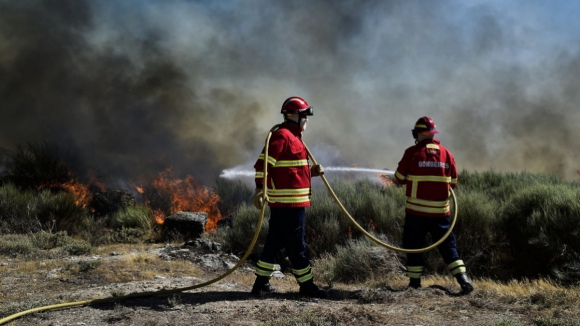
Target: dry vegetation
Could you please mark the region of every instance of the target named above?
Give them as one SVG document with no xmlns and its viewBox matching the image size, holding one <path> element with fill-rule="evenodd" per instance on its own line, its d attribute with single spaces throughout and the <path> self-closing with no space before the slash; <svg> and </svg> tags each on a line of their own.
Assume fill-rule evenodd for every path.
<svg viewBox="0 0 580 326">
<path fill-rule="evenodd" d="M 170 294 L 41 312 L 23 316 L 8 324 L 14 325 L 347 325 L 355 323 L 359 325 L 509 325 L 580 325 L 580 293 L 578 287 L 561 287 L 548 280 L 514 282 L 503 284 L 491 280 L 475 279 L 476 291 L 466 296 L 458 296 L 459 289 L 452 278 L 439 276 L 426 277 L 423 288 L 418 290 L 406 290 L 406 278 L 395 274 L 375 275 L 363 283 L 333 283 L 329 298 L 324 300 L 305 299 L 296 295 L 297 286 L 291 274 L 272 280 L 281 293 L 257 298 L 247 295 L 254 278 L 252 264 L 248 263 L 227 278 L 204 288 Z M 0 267 L 1 278 L 0 316 L 4 317 L 31 308 L 61 303 L 186 287 L 212 279 L 227 270 L 209 270 L 186 260 L 168 260 L 160 258 L 159 252 L 163 245 L 113 245 L 96 248 L 91 255 L 35 260 L 16 258 L 3 258 Z M 325 268 L 327 261 L 319 260 L 316 264 L 319 283 L 324 286 Z"/>
</svg>

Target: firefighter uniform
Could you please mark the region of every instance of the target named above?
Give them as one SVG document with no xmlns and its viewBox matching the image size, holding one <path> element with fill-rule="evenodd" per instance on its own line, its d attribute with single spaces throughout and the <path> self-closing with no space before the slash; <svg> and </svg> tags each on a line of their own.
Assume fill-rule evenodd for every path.
<svg viewBox="0 0 580 326">
<path fill-rule="evenodd" d="M 424 137 L 414 145 L 407 149 L 399 163 L 394 176 L 400 185 L 406 185 L 406 194 L 407 198 L 405 208 L 406 215 L 403 236 L 403 249 L 418 249 L 424 247 L 424 239 L 429 232 L 435 242 L 439 239 L 450 229 L 450 188 L 456 188 L 458 175 L 455 161 L 451 152 L 441 144 L 439 140 L 429 137 Z M 463 283 L 469 282 L 465 276 L 466 270 L 465 264 L 459 257 L 456 247 L 456 239 L 453 231 L 437 248 L 451 274 L 457 278 L 464 292 L 470 292 L 474 288 L 464 288 Z M 410 279 L 410 287 L 420 287 L 420 280 L 424 270 L 424 262 L 422 253 L 407 254 L 407 275 Z M 413 135 L 417 140 L 417 133 L 425 131 L 430 135 L 437 133 L 434 122 L 429 117 L 422 117 L 416 124 Z"/>
<path fill-rule="evenodd" d="M 311 188 L 311 169 L 308 159 L 308 153 L 302 141 L 302 134 L 303 128 L 299 125 L 286 120 L 279 128 L 272 133 L 267 154 L 263 150 L 254 166 L 256 189 L 267 187 L 267 199 L 271 214 L 269 222 L 269 230 L 264 247 L 255 271 L 257 277 L 252 293 L 269 292 L 269 288 L 262 290 L 264 286 L 270 287 L 268 282 L 273 273 L 279 254 L 284 250 L 292 265 L 292 272 L 300 286 L 300 293 L 311 296 L 324 297 L 327 293 L 313 284 L 313 273 L 307 253 L 305 238 L 305 208 L 310 206 Z M 284 104 L 295 105 L 304 103 L 306 108 L 307 103 L 300 98 L 294 97 L 287 100 Z M 268 165 L 267 180 L 264 180 L 264 165 L 266 161 Z"/>
</svg>

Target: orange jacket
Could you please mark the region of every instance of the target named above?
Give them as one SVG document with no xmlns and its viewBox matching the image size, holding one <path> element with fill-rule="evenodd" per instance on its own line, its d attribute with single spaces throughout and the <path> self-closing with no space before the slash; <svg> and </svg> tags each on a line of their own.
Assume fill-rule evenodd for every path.
<svg viewBox="0 0 580 326">
<path fill-rule="evenodd" d="M 311 175 L 306 148 L 301 139 L 301 127 L 285 122 L 281 126 L 278 130 L 274 131 L 270 139 L 268 155 L 268 178 L 267 182 L 268 194 L 268 202 L 270 207 L 303 207 L 310 206 L 311 186 Z M 264 180 L 264 148 L 257 161 L 254 166 L 256 171 L 255 176 L 256 188 L 263 188 Z"/>
<path fill-rule="evenodd" d="M 457 184 L 457 170 L 455 161 L 451 152 L 439 143 L 441 142 L 436 139 L 426 139 L 415 145 L 407 149 L 398 165 L 395 176 L 399 184 L 406 184 L 406 193 L 407 197 L 406 206 L 406 212 L 415 215 L 433 217 L 442 217 L 450 215 L 449 202 L 449 187 L 455 188 Z"/>
</svg>

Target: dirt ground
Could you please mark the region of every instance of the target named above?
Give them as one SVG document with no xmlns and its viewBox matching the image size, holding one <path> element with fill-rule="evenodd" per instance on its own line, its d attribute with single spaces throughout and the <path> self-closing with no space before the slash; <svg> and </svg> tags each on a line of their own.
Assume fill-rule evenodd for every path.
<svg viewBox="0 0 580 326">
<path fill-rule="evenodd" d="M 446 294 L 444 290 L 439 288 L 428 288 L 397 292 L 388 289 L 378 295 L 384 295 L 386 303 L 361 303 L 356 297 L 356 291 L 332 289 L 328 299 L 305 299 L 292 292 L 269 295 L 256 299 L 247 294 L 250 287 L 226 281 L 197 290 L 189 291 L 173 295 L 167 295 L 100 304 L 92 306 L 84 306 L 48 311 L 22 317 L 11 324 L 16 325 L 199 325 L 255 325 L 261 322 L 269 322 L 274 325 L 276 319 L 280 318 L 280 324 L 284 323 L 286 317 L 304 316 L 301 320 L 318 322 L 322 325 L 348 324 L 365 325 L 447 325 L 454 324 L 465 325 L 488 324 L 504 320 L 526 320 L 526 312 L 510 307 L 489 305 L 481 307 L 476 293 L 470 297 L 457 297 Z M 160 282 L 133 282 L 129 284 L 116 285 L 118 289 L 130 292 L 134 290 L 148 291 L 160 286 Z M 82 293 L 99 298 L 107 288 L 95 288 Z M 172 286 L 190 286 L 192 280 L 166 280 Z"/>
<path fill-rule="evenodd" d="M 490 295 L 488 291 L 479 289 L 477 279 L 475 283 L 476 291 L 465 296 L 458 295 L 459 288 L 451 280 L 434 282 L 427 280 L 421 289 L 406 289 L 404 278 L 382 287 L 370 289 L 363 286 L 336 284 L 331 288 L 327 299 L 313 299 L 301 297 L 296 293 L 298 289 L 291 275 L 273 279 L 271 283 L 278 288 L 279 293 L 266 295 L 258 298 L 248 295 L 254 278 L 251 265 L 247 264 L 225 279 L 202 288 L 182 292 L 90 305 L 50 310 L 24 315 L 5 324 L 10 325 L 137 325 L 142 326 L 165 325 L 503 325 L 525 325 L 541 316 L 571 320 L 580 320 L 578 307 L 557 307 L 553 309 L 525 300 L 506 301 Z M 224 271 L 210 270 L 201 277 L 182 276 L 176 277 L 154 277 L 149 280 L 100 285 L 88 280 L 70 278 L 47 281 L 46 293 L 26 293 L 18 304 L 27 309 L 46 305 L 44 297 L 52 296 L 51 303 L 55 302 L 54 293 L 61 293 L 62 302 L 79 301 L 110 297 L 112 293 L 124 294 L 147 292 L 188 287 L 213 279 Z M 27 279 L 11 280 L 3 278 L 2 291 L 8 293 L 26 285 Z M 0 302 L 1 306 L 18 302 Z"/>
</svg>

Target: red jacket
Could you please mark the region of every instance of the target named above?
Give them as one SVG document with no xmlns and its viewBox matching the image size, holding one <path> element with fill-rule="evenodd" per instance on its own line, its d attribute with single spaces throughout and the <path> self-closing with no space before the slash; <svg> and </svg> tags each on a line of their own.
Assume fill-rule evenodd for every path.
<svg viewBox="0 0 580 326">
<path fill-rule="evenodd" d="M 433 217 L 442 217 L 450 215 L 449 202 L 449 187 L 455 188 L 457 184 L 457 170 L 455 161 L 451 152 L 439 143 L 441 142 L 436 139 L 426 139 L 415 145 L 407 149 L 398 165 L 395 176 L 399 184 L 406 184 L 406 193 L 407 197 L 406 206 L 406 212 L 415 215 Z"/>
<path fill-rule="evenodd" d="M 311 186 L 311 175 L 307 151 L 301 139 L 301 127 L 285 122 L 281 126 L 278 130 L 274 131 L 270 139 L 268 155 L 268 178 L 267 182 L 268 194 L 269 207 L 303 207 L 310 206 Z M 264 178 L 264 148 L 257 161 L 254 166 L 256 171 L 255 180 L 257 188 L 263 188 Z"/>
</svg>

